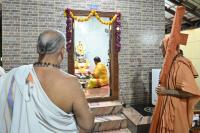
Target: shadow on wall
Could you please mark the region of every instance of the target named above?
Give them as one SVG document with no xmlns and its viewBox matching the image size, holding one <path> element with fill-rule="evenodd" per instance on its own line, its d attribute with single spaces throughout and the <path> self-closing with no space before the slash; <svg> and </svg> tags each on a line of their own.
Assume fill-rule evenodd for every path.
<svg viewBox="0 0 200 133">
<path fill-rule="evenodd" d="M 150 93 L 149 89 L 148 84 L 146 84 L 142 78 L 142 72 L 143 70 L 141 65 L 141 61 L 142 60 L 138 59 L 137 63 L 135 63 L 133 67 L 134 71 L 133 78 L 131 83 L 131 87 L 133 90 L 131 102 L 133 105 L 144 104 L 149 104 L 150 98 Z"/>
</svg>

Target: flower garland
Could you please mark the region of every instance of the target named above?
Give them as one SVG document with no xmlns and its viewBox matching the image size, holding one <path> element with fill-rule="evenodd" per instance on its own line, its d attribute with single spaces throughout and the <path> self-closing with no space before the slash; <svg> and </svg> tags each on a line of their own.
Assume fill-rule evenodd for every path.
<svg viewBox="0 0 200 133">
<path fill-rule="evenodd" d="M 73 20 L 70 16 L 70 11 L 68 8 L 66 11 L 67 15 L 67 19 L 66 24 L 67 24 L 66 29 L 66 36 L 67 40 L 66 38 L 67 43 L 66 41 L 66 46 L 67 52 L 69 52 L 71 48 L 72 44 L 72 37 L 73 31 L 72 33 L 73 27 Z"/>
<path fill-rule="evenodd" d="M 116 28 L 115 37 L 115 43 L 117 44 L 115 44 L 117 52 L 119 52 L 121 48 L 121 42 L 120 44 L 121 39 L 120 34 L 121 36 L 121 21 L 120 23 L 121 18 L 121 14 L 119 13 L 118 12 L 117 18 L 115 24 L 115 30 Z"/>
<path fill-rule="evenodd" d="M 120 44 L 121 36 L 120 38 L 121 32 L 121 14 L 119 13 L 115 14 L 111 20 L 109 21 L 105 21 L 101 19 L 96 10 L 94 10 L 90 11 L 89 15 L 83 18 L 78 18 L 80 17 L 74 16 L 74 15 L 69 8 L 67 8 L 64 13 L 64 14 L 67 18 L 66 24 L 67 24 L 66 28 L 67 46 L 66 44 L 67 52 L 69 52 L 70 51 L 72 44 L 73 25 L 74 20 L 77 20 L 79 22 L 83 22 L 87 21 L 93 16 L 95 16 L 97 19 L 98 20 L 103 24 L 107 25 L 111 25 L 115 23 L 114 27 L 116 31 L 115 34 L 115 45 L 117 52 L 119 52 L 121 48 L 121 42 Z"/>
<path fill-rule="evenodd" d="M 81 18 L 79 17 L 74 15 L 73 12 L 69 11 L 71 12 L 69 13 L 72 19 L 73 18 L 75 20 L 77 20 L 79 22 L 84 22 L 89 21 L 89 19 L 93 16 L 95 16 L 99 22 L 101 22 L 103 24 L 108 25 L 112 25 L 115 21 L 117 17 L 117 15 L 116 13 L 110 21 L 105 21 L 102 19 L 101 18 L 97 12 L 96 10 L 91 10 L 88 16 L 84 17 L 85 18 Z M 65 12 L 65 16 L 67 16 L 66 11 Z"/>
</svg>

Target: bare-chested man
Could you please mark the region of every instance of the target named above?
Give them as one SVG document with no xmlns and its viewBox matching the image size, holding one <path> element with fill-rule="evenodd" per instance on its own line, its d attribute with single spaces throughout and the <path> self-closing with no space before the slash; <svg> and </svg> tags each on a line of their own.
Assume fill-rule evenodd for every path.
<svg viewBox="0 0 200 133">
<path fill-rule="evenodd" d="M 56 30 L 46 30 L 39 35 L 37 49 L 39 56 L 38 62 L 37 62 L 32 65 L 27 65 L 16 68 L 12 70 L 8 73 L 1 77 L 0 82 L 0 123 L 0 132 L 19 133 L 51 133 L 55 132 L 64 133 L 91 132 L 94 122 L 94 118 L 92 114 L 89 109 L 88 104 L 83 93 L 80 88 L 80 84 L 75 77 L 59 69 L 61 63 L 64 57 L 66 40 L 64 35 L 60 32 Z"/>
</svg>

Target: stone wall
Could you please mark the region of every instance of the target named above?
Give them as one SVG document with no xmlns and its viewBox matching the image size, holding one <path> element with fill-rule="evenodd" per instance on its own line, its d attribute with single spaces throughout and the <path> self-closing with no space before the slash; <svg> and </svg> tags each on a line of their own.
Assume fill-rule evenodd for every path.
<svg viewBox="0 0 200 133">
<path fill-rule="evenodd" d="M 8 70 L 21 65 L 35 62 L 37 58 L 36 49 L 37 36 L 42 30 L 49 28 L 54 28 L 65 32 L 66 20 L 63 16 L 63 12 L 66 7 L 74 9 L 89 10 L 94 5 L 99 11 L 120 11 L 122 14 L 122 29 L 121 40 L 122 48 L 119 54 L 119 65 L 120 97 L 121 100 L 126 103 L 138 104 L 149 103 L 150 101 L 150 85 L 151 87 L 150 73 L 152 68 L 157 68 L 161 67 L 162 60 L 161 53 L 158 48 L 160 41 L 164 35 L 164 0 L 3 0 L 2 5 L 3 17 L 2 15 L 3 44 L 2 48 L 3 56 L 3 67 Z M 67 65 L 66 60 L 65 60 L 62 66 L 66 69 Z"/>
</svg>

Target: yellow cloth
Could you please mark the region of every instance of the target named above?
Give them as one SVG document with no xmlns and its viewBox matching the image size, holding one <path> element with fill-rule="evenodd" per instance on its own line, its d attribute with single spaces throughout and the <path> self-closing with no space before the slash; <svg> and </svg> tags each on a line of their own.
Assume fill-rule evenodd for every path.
<svg viewBox="0 0 200 133">
<path fill-rule="evenodd" d="M 88 81 L 88 85 L 87 88 L 92 88 L 99 87 L 103 86 L 108 85 L 109 80 L 108 79 L 106 66 L 103 64 L 99 62 L 99 64 L 98 62 L 94 70 L 93 78 L 92 78 Z"/>
<path fill-rule="evenodd" d="M 75 73 L 84 74 L 86 74 L 88 71 L 88 67 L 89 69 L 90 64 L 88 60 L 84 61 L 86 62 L 81 63 L 77 61 L 75 61 Z"/>
</svg>

